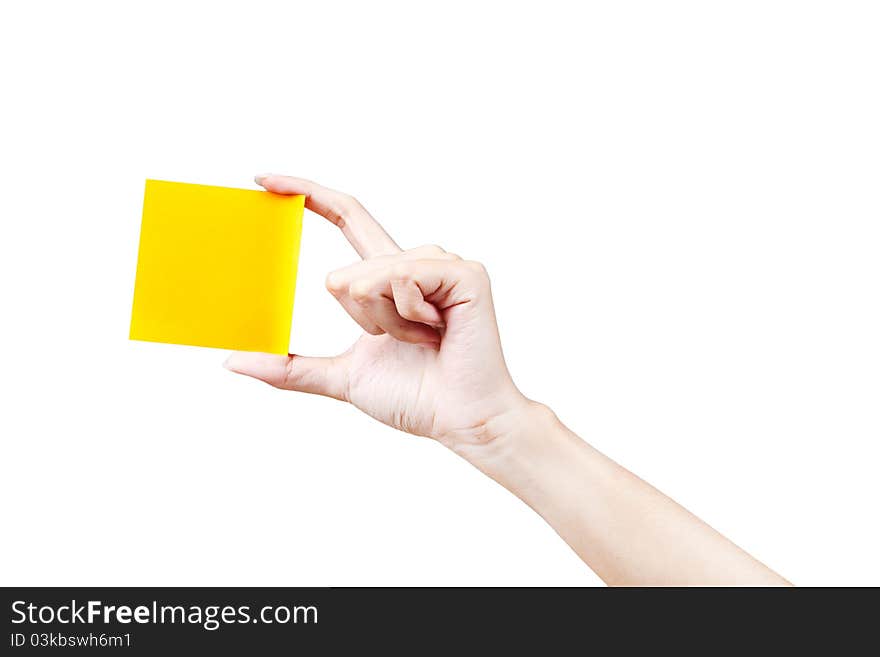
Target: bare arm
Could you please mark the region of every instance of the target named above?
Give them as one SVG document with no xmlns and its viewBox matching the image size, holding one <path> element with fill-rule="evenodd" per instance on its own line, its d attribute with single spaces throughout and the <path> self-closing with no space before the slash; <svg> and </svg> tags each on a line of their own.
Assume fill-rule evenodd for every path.
<svg viewBox="0 0 880 657">
<path fill-rule="evenodd" d="M 331 358 L 234 353 L 226 363 L 231 370 L 254 377 L 281 388 L 329 396 L 354 404 L 367 414 L 395 428 L 434 439 L 453 450 L 535 509 L 606 583 L 613 585 L 786 585 L 786 581 L 670 499 L 588 445 L 565 427 L 546 406 L 527 400 L 514 385 L 503 358 L 488 276 L 484 268 L 432 245 L 403 251 L 355 199 L 302 179 L 272 175 L 257 178 L 269 192 L 307 195 L 306 206 L 338 226 L 364 260 L 328 275 L 327 288 L 365 332 L 347 352 Z"/>
<path fill-rule="evenodd" d="M 494 420 L 490 427 L 491 441 L 482 447 L 460 442 L 449 445 L 485 473 L 503 485 L 538 512 L 594 571 L 609 585 L 641 586 L 684 585 L 788 585 L 788 582 L 665 495 L 587 444 L 561 423 L 551 410 L 540 404 L 528 404 Z"/>
</svg>

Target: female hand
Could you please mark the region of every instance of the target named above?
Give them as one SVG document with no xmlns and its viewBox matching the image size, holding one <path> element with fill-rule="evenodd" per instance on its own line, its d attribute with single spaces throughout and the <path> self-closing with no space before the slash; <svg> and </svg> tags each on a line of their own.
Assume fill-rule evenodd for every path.
<svg viewBox="0 0 880 657">
<path fill-rule="evenodd" d="M 286 389 L 321 394 L 348 401 L 378 420 L 404 431 L 438 439 L 534 508 L 608 584 L 649 585 L 715 584 L 782 585 L 789 583 L 670 499 L 571 433 L 546 406 L 526 400 L 513 384 L 502 355 L 488 278 L 481 265 L 463 260 L 432 245 L 403 252 L 356 200 L 302 179 L 271 175 L 257 179 L 271 193 L 306 195 L 306 206 L 336 224 L 364 260 L 329 274 L 326 287 L 366 332 L 348 351 L 332 359 L 237 353 L 226 362 L 229 368 Z"/>
<path fill-rule="evenodd" d="M 233 371 L 260 379 L 278 388 L 324 395 L 351 403 L 379 421 L 409 433 L 435 438 L 451 447 L 489 441 L 492 421 L 529 403 L 516 388 L 504 363 L 487 273 L 481 264 L 464 260 L 433 245 L 403 251 L 354 198 L 303 179 L 277 175 L 257 176 L 257 182 L 274 194 L 305 194 L 307 208 L 334 223 L 364 260 L 328 274 L 326 288 L 365 332 L 344 354 L 330 358 L 243 353 L 232 354 L 225 365 Z"/>
</svg>

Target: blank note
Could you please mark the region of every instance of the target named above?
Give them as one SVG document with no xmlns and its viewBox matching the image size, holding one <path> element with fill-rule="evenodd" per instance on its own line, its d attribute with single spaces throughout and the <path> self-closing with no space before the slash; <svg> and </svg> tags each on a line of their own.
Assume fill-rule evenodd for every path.
<svg viewBox="0 0 880 657">
<path fill-rule="evenodd" d="M 229 349 L 286 354 L 288 349 L 305 197 L 276 195 L 267 192 L 153 180 L 147 180 L 145 192 L 130 334 L 131 339 Z"/>
</svg>

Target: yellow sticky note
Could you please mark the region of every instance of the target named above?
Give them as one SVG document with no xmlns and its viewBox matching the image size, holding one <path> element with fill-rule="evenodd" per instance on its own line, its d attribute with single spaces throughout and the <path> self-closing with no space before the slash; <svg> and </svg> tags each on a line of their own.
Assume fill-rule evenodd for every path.
<svg viewBox="0 0 880 657">
<path fill-rule="evenodd" d="M 260 191 L 150 180 L 146 184 L 130 332 L 130 339 L 282 354 L 288 351 L 304 205 L 304 196 L 283 196 Z"/>
</svg>

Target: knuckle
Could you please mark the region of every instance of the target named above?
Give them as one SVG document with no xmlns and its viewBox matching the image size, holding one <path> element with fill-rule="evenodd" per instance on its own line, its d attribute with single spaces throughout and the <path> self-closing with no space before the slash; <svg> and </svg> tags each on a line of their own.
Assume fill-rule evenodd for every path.
<svg viewBox="0 0 880 657">
<path fill-rule="evenodd" d="M 335 197 L 331 209 L 332 220 L 340 229 L 344 226 L 346 222 L 350 218 L 357 208 L 361 207 L 357 200 L 353 197 L 347 194 L 339 192 Z"/>
<path fill-rule="evenodd" d="M 382 335 L 386 332 L 382 328 L 375 326 L 369 326 L 365 328 L 365 332 L 369 334 L 375 336 Z"/>
<path fill-rule="evenodd" d="M 328 274 L 325 280 L 325 287 L 331 294 L 337 297 L 344 293 L 346 288 L 345 277 L 340 271 L 335 271 Z"/>
<path fill-rule="evenodd" d="M 359 280 L 352 283 L 349 287 L 349 294 L 354 301 L 358 302 L 363 302 L 369 298 L 372 286 L 367 280 Z"/>
<path fill-rule="evenodd" d="M 342 194 L 340 200 L 341 206 L 346 216 L 349 216 L 355 212 L 363 209 L 363 207 L 359 200 L 353 196 L 348 194 Z"/>
<path fill-rule="evenodd" d="M 408 262 L 399 262 L 390 267 L 390 275 L 392 280 L 406 281 L 410 279 L 410 275 L 411 269 Z"/>
<path fill-rule="evenodd" d="M 423 258 L 441 258 L 446 252 L 443 248 L 435 244 L 425 244 L 409 250 L 406 253 L 412 256 L 417 256 Z"/>
<path fill-rule="evenodd" d="M 395 306 L 398 313 L 403 319 L 413 320 L 416 314 L 415 309 L 415 305 L 410 299 L 403 298 L 399 299 L 395 299 Z"/>
<path fill-rule="evenodd" d="M 463 261 L 464 266 L 474 273 L 482 275 L 488 275 L 485 265 L 479 262 L 478 261 L 467 261 Z"/>
<path fill-rule="evenodd" d="M 400 316 L 402 318 L 409 321 L 417 321 L 418 319 L 417 315 L 413 311 L 411 308 L 398 308 L 398 313 Z"/>
<path fill-rule="evenodd" d="M 289 358 L 285 366 L 283 375 L 280 380 L 272 384 L 276 387 L 284 389 L 293 389 L 297 383 L 298 377 L 298 372 L 295 371 L 295 358 Z"/>
<path fill-rule="evenodd" d="M 477 279 L 486 281 L 488 282 L 489 278 L 487 269 L 482 263 L 474 261 L 462 261 L 462 265 L 468 272 L 472 276 Z"/>
</svg>

